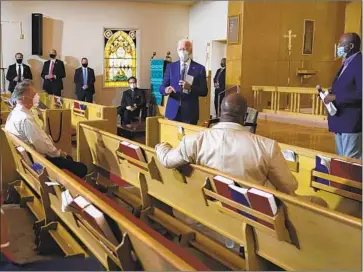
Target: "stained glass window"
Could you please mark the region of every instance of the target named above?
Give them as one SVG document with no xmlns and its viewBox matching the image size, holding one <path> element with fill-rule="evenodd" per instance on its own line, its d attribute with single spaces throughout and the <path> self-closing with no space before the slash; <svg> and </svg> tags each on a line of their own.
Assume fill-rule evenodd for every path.
<svg viewBox="0 0 363 272">
<path fill-rule="evenodd" d="M 136 42 L 136 30 L 105 29 L 104 30 L 104 87 L 107 88 L 128 87 L 128 83 L 127 81 L 129 77 L 134 76 L 136 77 L 136 65 L 137 61 L 136 50 L 137 43 Z"/>
</svg>

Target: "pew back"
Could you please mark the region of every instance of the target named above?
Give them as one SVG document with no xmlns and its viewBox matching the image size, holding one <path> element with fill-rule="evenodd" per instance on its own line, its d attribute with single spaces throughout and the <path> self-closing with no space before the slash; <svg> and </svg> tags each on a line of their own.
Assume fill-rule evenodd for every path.
<svg viewBox="0 0 363 272">
<path fill-rule="evenodd" d="M 336 210 L 348 214 L 360 217 L 361 213 L 361 202 L 357 198 L 362 198 L 358 194 L 355 198 L 351 198 L 349 193 L 339 194 L 336 189 L 328 191 L 314 187 L 312 182 L 314 181 L 313 172 L 315 165 L 315 155 L 322 155 L 331 158 L 335 158 L 362 164 L 361 162 L 332 154 L 302 148 L 290 145 L 279 143 L 281 150 L 291 150 L 295 152 L 297 156 L 297 162 L 295 163 L 288 162 L 291 171 L 297 180 L 299 185 L 298 189 L 295 193 L 302 195 L 307 195 L 321 197 L 328 203 L 330 209 Z M 208 128 L 171 121 L 158 117 L 152 117 L 147 119 L 146 128 L 146 145 L 152 147 L 161 142 L 168 142 L 171 146 L 176 147 L 183 136 L 199 132 Z"/>
<path fill-rule="evenodd" d="M 77 179 L 72 175 L 66 174 L 28 146 L 12 135 L 5 132 L 10 145 L 13 146 L 13 155 L 18 164 L 22 164 L 21 160 L 14 150 L 14 146 L 21 146 L 32 155 L 33 161 L 43 165 L 50 180 L 58 182 L 61 186 L 54 186 L 55 194 L 49 194 L 50 198 L 51 208 L 78 237 L 91 250 L 103 265 L 107 267 L 108 259 L 113 257 L 108 251 L 100 251 L 101 244 L 98 239 L 84 229 L 79 229 L 72 213 L 64 213 L 61 211 L 60 188 L 67 189 L 75 196 L 80 195 L 84 197 L 108 216 L 117 223 L 123 233 L 123 237 L 127 236 L 131 243 L 129 250 L 133 250 L 145 270 L 157 270 L 161 271 L 170 270 L 208 270 L 208 268 L 180 247 L 174 244 L 149 227 L 144 223 L 103 195 L 85 183 L 81 180 Z M 120 250 L 125 246 L 120 244 Z M 111 270 L 112 266 L 107 268 Z M 30 180 L 25 178 L 27 182 Z M 127 252 L 123 251 L 124 255 Z M 125 240 L 121 241 L 126 243 Z"/>
<path fill-rule="evenodd" d="M 105 106 L 76 100 L 68 98 L 59 97 L 51 95 L 47 95 L 40 100 L 51 109 L 58 108 L 56 100 L 61 98 L 62 104 L 61 108 L 71 110 L 71 115 L 72 129 L 76 130 L 77 126 L 80 121 L 91 120 L 108 120 L 107 132 L 108 131 L 115 134 L 117 133 L 117 107 L 113 106 Z M 75 103 L 84 106 L 86 106 L 86 110 L 81 110 L 74 107 Z"/>
<path fill-rule="evenodd" d="M 251 243 L 256 243 L 256 253 L 260 256 L 285 269 L 294 270 L 315 270 L 346 269 L 361 270 L 361 235 L 362 227 L 361 220 L 308 203 L 270 189 L 265 188 L 224 174 L 204 167 L 192 165 L 180 172 L 176 170 L 163 168 L 158 162 L 153 148 L 138 144 L 123 138 L 86 125 L 82 123 L 79 128 L 83 138 L 79 145 L 80 161 L 91 162 L 95 165 L 109 171 L 129 183 L 141 189 L 142 183 L 138 176 L 142 175 L 146 178 L 148 194 L 156 198 L 204 225 L 240 244 L 251 247 Z M 242 216 L 222 208 L 219 201 L 212 201 L 206 197 L 207 181 L 211 181 L 217 174 L 231 179 L 245 188 L 253 187 L 273 194 L 280 202 L 280 210 L 284 217 L 282 227 L 286 224 L 289 235 L 289 239 L 282 239 L 276 233 Z M 119 145 L 120 141 L 128 141 L 138 145 L 143 149 L 147 163 L 141 163 L 119 152 Z M 243 224 L 251 225 L 254 229 L 255 240 L 247 239 L 242 230 Z M 173 133 L 167 134 L 160 133 L 168 137 Z M 159 133 L 163 131 L 155 129 Z M 86 157 L 92 155 L 91 159 Z"/>
</svg>

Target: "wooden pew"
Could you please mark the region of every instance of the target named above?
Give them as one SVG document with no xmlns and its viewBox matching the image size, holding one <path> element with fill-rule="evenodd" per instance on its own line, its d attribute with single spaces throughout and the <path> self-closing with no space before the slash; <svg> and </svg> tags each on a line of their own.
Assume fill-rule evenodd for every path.
<svg viewBox="0 0 363 272">
<path fill-rule="evenodd" d="M 42 207 L 47 209 L 44 214 L 54 213 L 57 217 L 40 229 L 40 240 L 45 234 L 49 233 L 65 253 L 70 250 L 83 249 L 67 231 L 61 237 L 53 234 L 65 225 L 78 240 L 109 270 L 134 270 L 138 268 L 133 259 L 136 258 L 144 270 L 181 270 L 185 271 L 198 270 L 204 271 L 209 269 L 194 257 L 181 248 L 165 238 L 128 212 L 115 202 L 103 195 L 83 181 L 71 174 L 60 170 L 31 148 L 12 135 L 6 134 L 10 146 L 22 146 L 30 153 L 34 161 L 44 166 L 43 172 L 39 175 L 29 171 L 33 179 L 24 176 L 24 187 L 40 186 L 44 189 L 44 175 L 51 180 L 60 183 L 51 187 L 54 192 L 48 191 L 49 205 L 44 200 L 46 196 L 42 200 Z M 116 222 L 121 232 L 122 238 L 118 245 L 112 243 L 78 215 L 68 212 L 61 212 L 61 192 L 66 189 L 70 190 L 73 196 L 81 195 Z M 24 165 L 23 161 L 17 155 L 13 147 L 12 149 L 15 160 Z M 19 191 L 19 196 L 24 196 L 23 191 Z M 31 192 L 36 191 L 29 188 Z"/>
<path fill-rule="evenodd" d="M 117 107 L 113 106 L 105 106 L 76 100 L 68 98 L 59 97 L 51 95 L 46 95 L 40 99 L 46 106 L 52 109 L 59 107 L 56 100 L 61 99 L 63 105 L 59 108 L 67 109 L 71 109 L 71 120 L 73 132 L 74 133 L 76 132 L 77 126 L 80 121 L 91 120 L 108 120 L 107 131 L 117 135 Z M 81 110 L 74 107 L 75 103 L 86 106 L 86 110 Z"/>
<path fill-rule="evenodd" d="M 51 136 L 57 148 L 61 149 L 71 155 L 72 150 L 71 133 L 71 111 L 68 109 L 38 109 L 32 108 L 31 110 L 33 113 L 37 122 L 43 129 L 47 134 Z M 11 98 L 9 94 L 1 95 L 0 99 L 2 104 L 2 112 L 0 113 L 0 117 L 2 121 L 1 124 L 4 125 L 10 112 L 12 109 L 3 100 L 3 98 L 7 99 Z M 47 93 L 39 93 L 41 100 L 45 101 L 47 97 Z"/>
<path fill-rule="evenodd" d="M 131 158 L 119 151 L 119 142 L 128 140 L 81 123 L 79 134 L 82 138 L 78 147 L 78 158 L 90 167 L 94 165 L 112 172 L 125 181 L 140 189 L 144 204 L 143 208 L 147 209 L 150 196 L 163 202 L 180 212 L 240 244 L 244 245 L 246 258 L 244 270 L 257 270 L 263 268 L 261 257 L 287 270 L 361 270 L 361 253 L 362 223 L 359 219 L 300 200 L 294 197 L 244 181 L 204 167 L 192 165 L 181 171 L 163 168 L 158 162 L 153 148 L 131 142 L 140 146 L 144 151 L 147 163 L 143 163 Z M 232 205 L 229 201 L 211 191 L 209 184 L 217 174 L 231 179 L 246 188 L 256 188 L 272 194 L 280 201 L 280 209 L 278 215 L 274 218 L 269 218 L 255 212 L 246 210 L 251 214 L 274 224 L 275 230 L 270 229 L 258 223 L 222 208 L 218 201 L 211 201 L 211 196 L 220 201 Z M 172 134 L 156 128 L 155 131 L 168 138 L 168 142 L 176 140 L 177 136 L 169 141 Z"/>
<path fill-rule="evenodd" d="M 297 156 L 297 163 L 288 162 L 291 171 L 297 180 L 299 185 L 298 189 L 295 193 L 302 195 L 307 195 L 320 197 L 326 201 L 330 209 L 335 210 L 358 217 L 361 217 L 361 196 L 346 192 L 343 192 L 332 187 L 328 188 L 319 186 L 319 184 L 313 183 L 314 181 L 315 155 L 322 155 L 331 158 L 336 158 L 361 164 L 361 162 L 336 155 L 298 147 L 279 143 L 281 150 L 291 150 L 295 152 Z M 167 142 L 174 147 L 178 145 L 183 136 L 196 133 L 204 130 L 208 128 L 171 121 L 158 117 L 152 117 L 147 119 L 146 128 L 146 145 L 152 147 L 161 142 Z M 362 184 L 357 184 L 356 186 L 361 189 Z M 350 181 L 340 181 L 345 184 Z M 330 175 L 331 180 L 335 178 Z M 342 179 L 338 178 L 338 182 Z"/>
</svg>

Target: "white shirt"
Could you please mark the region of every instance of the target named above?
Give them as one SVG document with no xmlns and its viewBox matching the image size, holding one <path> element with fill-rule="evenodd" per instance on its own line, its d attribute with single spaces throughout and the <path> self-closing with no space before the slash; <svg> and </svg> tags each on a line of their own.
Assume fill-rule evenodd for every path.
<svg viewBox="0 0 363 272">
<path fill-rule="evenodd" d="M 248 132 L 246 128 L 236 123 L 228 122 L 220 122 L 210 129 L 195 134 L 184 136 L 178 147 L 173 149 L 169 144 L 163 143 L 156 146 L 157 157 L 162 165 L 168 168 L 174 168 L 187 163 L 192 163 L 209 167 L 225 173 L 262 186 L 273 188 L 285 193 L 293 194 L 299 185 L 290 171 L 277 142 L 273 140 L 257 135 Z"/>
<path fill-rule="evenodd" d="M 43 155 L 47 155 L 51 157 L 58 157 L 61 155 L 61 151 L 55 147 L 53 142 L 51 138 L 40 128 L 35 119 L 31 111 L 18 103 L 15 108 L 11 111 L 9 115 L 5 126 L 5 130 L 10 133 L 14 135 L 27 144 L 32 145 L 37 152 Z"/>
<path fill-rule="evenodd" d="M 50 60 L 50 62 L 48 74 L 52 73 L 51 72 L 52 63 L 53 61 L 53 72 L 54 74 L 54 70 L 55 60 L 51 59 L 53 60 Z"/>
<path fill-rule="evenodd" d="M 16 70 L 17 76 L 19 76 L 18 71 L 20 65 L 21 73 L 21 77 L 24 77 L 24 68 L 23 64 L 20 64 L 16 63 Z"/>
<path fill-rule="evenodd" d="M 180 61 L 180 71 L 182 71 L 183 67 L 184 64 L 185 66 L 185 77 L 187 76 L 189 69 L 191 61 L 191 60 L 189 57 L 188 61 L 184 62 Z M 184 79 L 185 81 L 185 78 Z"/>
</svg>

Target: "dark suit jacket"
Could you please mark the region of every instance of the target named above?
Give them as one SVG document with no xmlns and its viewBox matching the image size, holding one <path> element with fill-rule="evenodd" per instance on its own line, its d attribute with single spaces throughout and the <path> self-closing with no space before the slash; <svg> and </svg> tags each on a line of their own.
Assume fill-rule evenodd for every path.
<svg viewBox="0 0 363 272">
<path fill-rule="evenodd" d="M 45 79 L 45 76 L 49 74 L 50 60 L 46 61 L 43 66 L 43 70 L 42 71 L 41 76 L 44 80 L 43 85 L 43 89 L 47 91 L 47 90 L 50 91 L 52 87 L 58 90 L 62 90 L 63 88 L 63 83 L 62 79 L 66 77 L 65 69 L 64 64 L 61 60 L 56 59 L 54 64 L 54 68 L 53 72 L 56 77 L 55 79 L 50 79 L 52 80 Z"/>
<path fill-rule="evenodd" d="M 162 85 L 159 89 L 160 93 L 165 96 L 166 95 L 165 90 L 166 87 L 171 86 L 176 90 L 176 93 L 170 93 L 167 104 L 165 113 L 165 117 L 171 120 L 175 120 L 179 109 L 180 103 L 182 103 L 184 108 L 186 109 L 188 121 L 197 122 L 199 118 L 199 98 L 200 96 L 204 97 L 207 96 L 208 91 L 206 79 L 206 73 L 205 68 L 202 64 L 197 63 L 192 60 L 189 67 L 188 71 L 188 75 L 193 76 L 193 80 L 191 88 L 191 92 L 188 94 L 183 93 L 181 86 L 179 86 L 180 72 L 180 61 L 174 62 L 167 65 Z"/>
<path fill-rule="evenodd" d="M 218 83 L 219 85 L 219 86 L 218 90 L 220 91 L 224 91 L 225 89 L 225 84 L 226 78 L 225 80 L 226 73 L 226 69 L 219 68 L 216 73 L 213 81 L 214 83 Z M 221 73 L 220 76 L 219 73 L 220 73 Z M 218 78 L 218 74 L 219 76 Z"/>
<path fill-rule="evenodd" d="M 121 107 L 122 109 L 126 109 L 127 106 L 134 106 L 134 104 L 136 104 L 138 108 L 144 108 L 146 103 L 145 94 L 144 90 L 136 88 L 134 91 L 134 94 L 132 94 L 132 90 L 130 89 L 124 91 L 121 102 Z"/>
<path fill-rule="evenodd" d="M 9 82 L 9 86 L 8 90 L 11 92 L 13 92 L 17 82 L 13 80 L 17 77 L 17 65 L 19 64 L 15 63 L 17 64 L 10 65 L 7 72 L 6 78 Z M 23 64 L 23 75 L 22 75 L 24 79 L 28 79 L 32 80 L 32 73 L 30 67 L 27 65 Z"/>
<path fill-rule="evenodd" d="M 349 64 L 340 77 L 339 77 L 342 67 L 339 71 L 333 82 L 332 89 L 332 94 L 336 94 L 336 99 L 334 103 L 337 109 L 337 114 L 334 116 L 328 116 L 329 131 L 336 133 L 357 133 L 362 132 L 362 60 L 362 55 L 360 51 Z"/>
<path fill-rule="evenodd" d="M 95 89 L 94 84 L 96 80 L 95 77 L 94 70 L 91 68 L 87 67 L 87 74 L 88 74 L 87 78 L 87 82 L 88 88 L 85 90 L 83 90 L 82 85 L 83 87 L 83 67 L 81 67 L 75 70 L 74 78 L 74 82 L 76 85 L 76 93 L 79 94 L 83 93 L 84 91 L 88 92 L 90 92 L 93 94 L 95 93 Z"/>
</svg>

